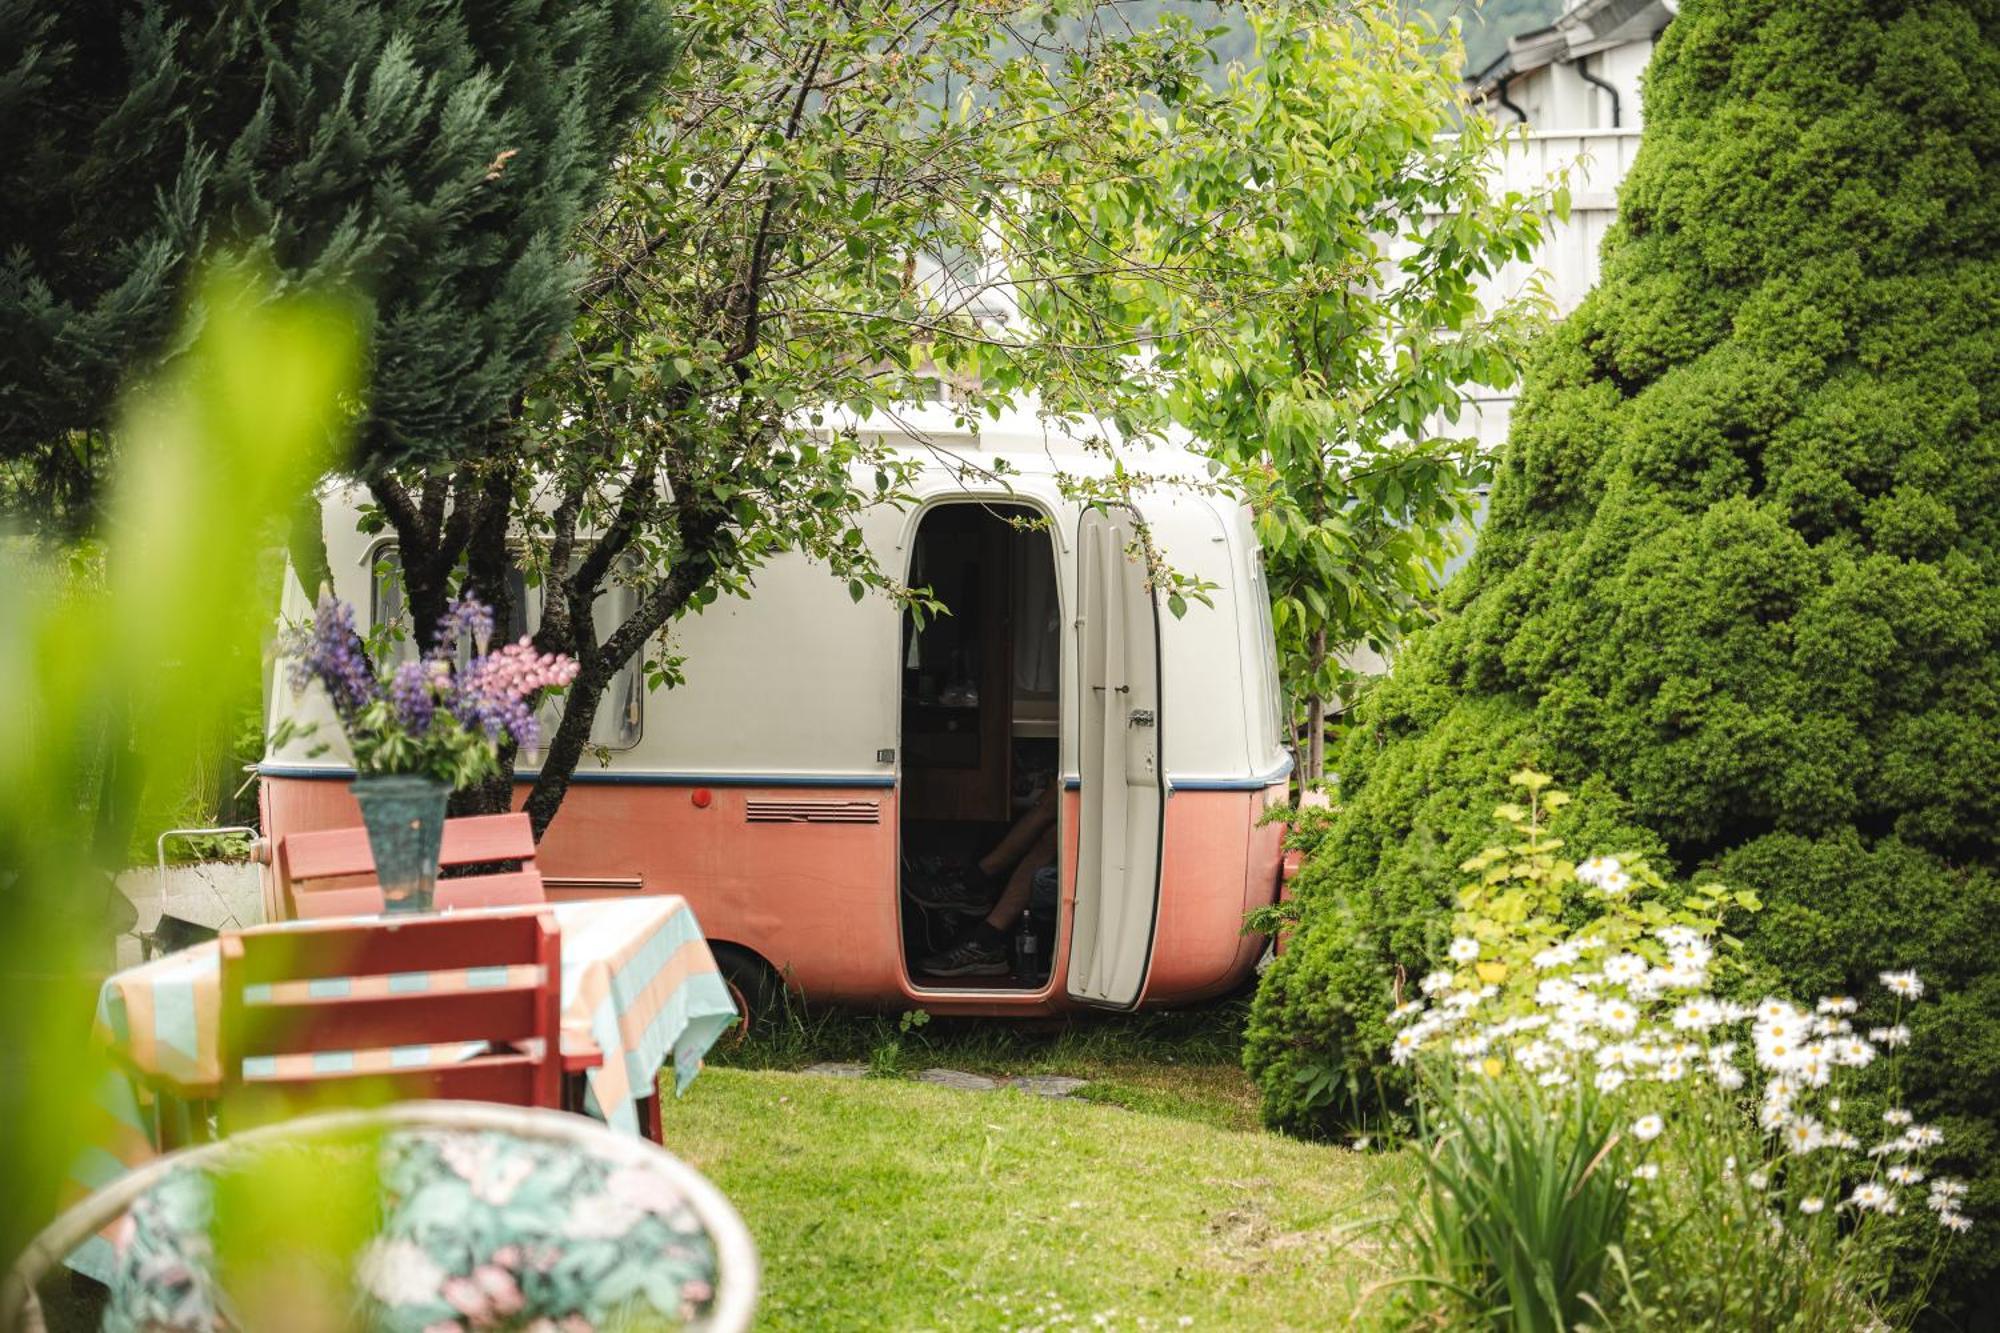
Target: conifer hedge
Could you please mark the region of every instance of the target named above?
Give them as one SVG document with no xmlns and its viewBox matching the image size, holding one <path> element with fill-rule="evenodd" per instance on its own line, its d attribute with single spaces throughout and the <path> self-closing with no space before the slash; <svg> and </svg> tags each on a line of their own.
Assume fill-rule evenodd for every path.
<svg viewBox="0 0 2000 1333">
<path fill-rule="evenodd" d="M 1384 969 L 1398 963 L 1420 974 L 1441 949 L 1456 865 L 1488 842 L 1507 773 L 1529 760 L 1583 798 L 1572 849 L 1640 849 L 1760 892 L 1767 905 L 1746 936 L 1747 957 L 1772 982 L 1804 995 L 1870 986 L 1882 967 L 1916 967 L 1938 995 L 1917 1010 L 1913 1104 L 1942 1128 L 1976 1181 L 1958 1291 L 1991 1277 L 2000 1242 L 2000 39 L 2000 6 L 1985 0 L 1686 0 L 1661 41 L 1645 84 L 1646 128 L 1596 290 L 1547 341 L 1523 390 L 1475 559 L 1449 591 L 1445 620 L 1415 638 L 1363 704 L 1338 760 L 1340 810 L 1322 831 L 1301 882 L 1302 923 L 1258 991 L 1245 1054 L 1272 1123 L 1322 1133 L 1395 1100 L 1385 1083 Z"/>
<path fill-rule="evenodd" d="M 0 173 L 0 461 L 105 425 L 119 387 L 173 353 L 191 266 L 209 252 L 259 254 L 290 281 L 348 285 L 372 302 L 370 398 L 359 441 L 363 456 L 380 463 L 454 456 L 508 405 L 574 319 L 576 304 L 569 243 L 633 117 L 655 99 L 674 52 L 668 7 L 653 0 L 236 0 L 222 5 L 175 0 L 0 0 L 0 120 L 8 138 Z"/>
</svg>

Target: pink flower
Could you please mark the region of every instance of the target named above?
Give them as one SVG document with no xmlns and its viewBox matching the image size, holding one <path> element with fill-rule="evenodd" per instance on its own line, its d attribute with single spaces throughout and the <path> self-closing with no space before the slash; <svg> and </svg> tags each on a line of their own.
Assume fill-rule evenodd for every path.
<svg viewBox="0 0 2000 1333">
<path fill-rule="evenodd" d="M 480 1285 L 468 1277 L 452 1277 L 443 1284 L 439 1294 L 446 1303 L 473 1322 L 474 1326 L 484 1326 L 493 1322 L 490 1299 Z"/>
<path fill-rule="evenodd" d="M 503 1268 L 484 1264 L 474 1271 L 471 1278 L 486 1297 L 491 1311 L 502 1318 L 518 1312 L 525 1303 L 525 1298 L 513 1276 Z"/>
</svg>

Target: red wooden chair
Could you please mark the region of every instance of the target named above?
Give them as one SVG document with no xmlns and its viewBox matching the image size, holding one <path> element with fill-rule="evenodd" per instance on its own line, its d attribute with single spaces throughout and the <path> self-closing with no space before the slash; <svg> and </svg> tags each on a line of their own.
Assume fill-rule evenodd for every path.
<svg viewBox="0 0 2000 1333">
<path fill-rule="evenodd" d="M 357 827 L 287 835 L 278 842 L 273 858 L 278 908 L 286 918 L 304 919 L 373 914 L 384 910 L 380 885 L 371 882 L 375 868 L 365 829 Z M 439 863 L 444 868 L 495 862 L 519 862 L 520 870 L 439 879 L 434 902 L 439 909 L 484 906 L 532 905 L 547 901 L 542 878 L 535 864 L 536 848 L 527 814 L 519 813 L 446 820 Z M 327 886 L 326 881 L 347 881 Z"/>
<path fill-rule="evenodd" d="M 221 1114 L 225 1129 L 243 1120 L 268 1120 L 322 1104 L 414 1098 L 481 1101 L 558 1109 L 564 1106 L 564 1062 L 560 1050 L 560 936 L 552 913 L 417 918 L 391 922 L 229 932 L 221 936 Z M 460 1060 L 458 1046 L 473 1042 L 490 1043 L 488 1052 Z M 421 983 L 401 974 L 429 974 Z M 258 1066 L 245 1076 L 246 1058 Z"/>
</svg>

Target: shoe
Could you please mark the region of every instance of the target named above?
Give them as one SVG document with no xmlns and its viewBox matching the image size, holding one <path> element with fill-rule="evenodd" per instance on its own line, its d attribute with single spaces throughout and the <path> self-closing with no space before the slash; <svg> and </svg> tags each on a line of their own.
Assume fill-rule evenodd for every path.
<svg viewBox="0 0 2000 1333">
<path fill-rule="evenodd" d="M 977 938 L 963 941 L 946 950 L 922 959 L 918 969 L 921 973 L 939 977 L 1007 975 L 1011 969 L 1005 949 L 981 943 Z"/>
<path fill-rule="evenodd" d="M 904 891 L 911 901 L 924 908 L 963 915 L 983 915 L 990 910 L 996 895 L 992 887 L 957 872 L 946 872 L 934 876 L 908 877 Z"/>
</svg>

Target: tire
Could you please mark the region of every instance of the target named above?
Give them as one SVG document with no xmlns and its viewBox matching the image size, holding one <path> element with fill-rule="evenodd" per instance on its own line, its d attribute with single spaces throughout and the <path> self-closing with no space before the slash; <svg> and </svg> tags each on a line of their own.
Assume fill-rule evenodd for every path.
<svg viewBox="0 0 2000 1333">
<path fill-rule="evenodd" d="M 740 1041 L 752 1033 L 772 1030 L 784 1012 L 785 988 L 777 972 L 756 953 L 744 947 L 728 943 L 714 943 L 709 947 L 739 1012 L 739 1022 L 729 1038 L 732 1042 Z"/>
</svg>

